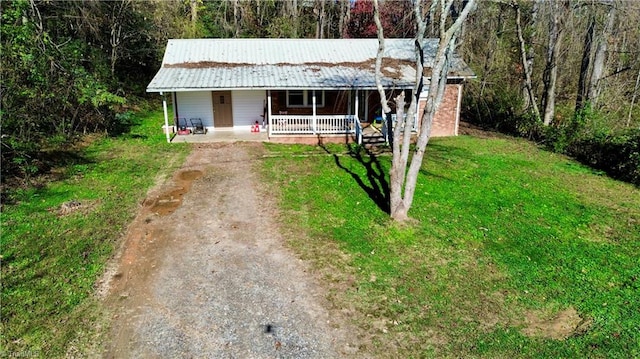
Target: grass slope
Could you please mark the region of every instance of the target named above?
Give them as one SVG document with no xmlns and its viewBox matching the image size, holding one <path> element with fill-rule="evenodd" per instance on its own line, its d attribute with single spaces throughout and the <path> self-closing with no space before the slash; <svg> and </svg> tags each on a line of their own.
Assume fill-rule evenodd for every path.
<svg viewBox="0 0 640 359">
<path fill-rule="evenodd" d="M 158 129 L 162 116 L 161 112 L 134 116 L 136 124 L 128 134 L 115 138 L 106 137 L 97 139 L 84 149 L 65 154 L 66 164 L 57 170 L 59 178 L 42 187 L 17 191 L 12 194 L 13 204 L 5 204 L 1 217 L 2 293 L 1 313 L 2 333 L 2 354 L 10 356 L 63 357 L 74 349 L 67 346 L 93 331 L 98 315 L 96 301 L 93 297 L 95 283 L 146 192 L 159 176 L 168 174 L 181 164 L 187 151 L 187 146 L 174 145 L 168 146 L 164 137 Z M 61 216 L 58 210 L 62 204 L 74 200 L 83 205 L 76 211 Z"/>
<path fill-rule="evenodd" d="M 299 146 L 268 145 L 274 157 L 265 160 L 265 179 L 272 181 L 284 209 L 282 220 L 297 251 L 312 262 L 332 285 L 328 294 L 337 309 L 350 315 L 367 336 L 362 345 L 379 357 L 620 357 L 640 357 L 640 191 L 630 185 L 610 180 L 564 157 L 543 151 L 523 140 L 462 137 L 432 140 L 428 148 L 410 216 L 416 220 L 402 226 L 391 222 L 383 209 L 390 157 L 375 157 L 361 151 L 338 146 L 321 149 Z M 570 332 L 553 339 L 541 335 L 547 326 L 553 329 L 567 311 L 576 313 Z M 323 156 L 299 157 L 297 153 L 325 151 Z M 528 328 L 539 335 L 524 335 Z"/>
</svg>

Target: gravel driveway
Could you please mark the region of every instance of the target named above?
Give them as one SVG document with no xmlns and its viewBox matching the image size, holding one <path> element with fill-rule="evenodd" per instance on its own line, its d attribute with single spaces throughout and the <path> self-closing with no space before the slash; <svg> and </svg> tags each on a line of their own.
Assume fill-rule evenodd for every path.
<svg viewBox="0 0 640 359">
<path fill-rule="evenodd" d="M 337 358 L 354 355 L 354 349 L 345 338 L 350 330 L 329 315 L 321 287 L 302 261 L 296 258 L 284 245 L 275 220 L 276 208 L 252 167 L 262 152 L 262 144 L 197 144 L 182 168 L 165 184 L 151 192 L 129 230 L 117 266 L 111 274 L 106 302 L 113 311 L 111 343 L 107 343 L 104 356 L 110 358 Z"/>
</svg>

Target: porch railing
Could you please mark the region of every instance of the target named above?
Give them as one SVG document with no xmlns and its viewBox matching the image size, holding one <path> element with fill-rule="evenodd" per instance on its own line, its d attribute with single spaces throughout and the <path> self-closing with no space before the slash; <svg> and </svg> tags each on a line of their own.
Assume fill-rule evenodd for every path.
<svg viewBox="0 0 640 359">
<path fill-rule="evenodd" d="M 363 143 L 363 129 L 361 124 L 358 118 L 356 117 L 353 122 L 354 124 L 355 139 L 357 144 L 360 145 Z"/>
<path fill-rule="evenodd" d="M 356 133 L 356 123 L 359 119 L 354 115 L 319 115 L 315 116 L 309 115 L 272 115 L 269 121 L 269 134 L 339 134 Z"/>
<path fill-rule="evenodd" d="M 412 131 L 415 132 L 417 131 L 418 123 L 417 115 L 414 116 L 412 127 Z M 395 114 L 391 114 L 391 116 L 394 126 L 396 125 L 397 121 L 397 115 Z M 403 123 L 400 125 L 404 125 L 404 123 L 406 120 L 406 113 L 404 113 L 403 118 Z"/>
</svg>

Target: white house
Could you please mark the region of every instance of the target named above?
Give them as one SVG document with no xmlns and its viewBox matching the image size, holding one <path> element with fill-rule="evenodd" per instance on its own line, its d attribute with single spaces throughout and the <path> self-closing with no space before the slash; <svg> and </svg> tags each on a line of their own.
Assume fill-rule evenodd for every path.
<svg viewBox="0 0 640 359">
<path fill-rule="evenodd" d="M 209 132 L 230 130 L 249 131 L 256 122 L 268 129 L 269 138 L 294 137 L 304 142 L 305 138 L 356 135 L 361 122 L 372 122 L 379 114 L 379 97 L 375 83 L 375 61 L 378 45 L 377 39 L 175 39 L 168 41 L 161 68 L 147 87 L 147 91 L 160 93 L 165 100 L 169 96 L 173 104 L 173 114 L 164 114 L 167 127 L 185 123 L 191 127 L 191 119 L 199 119 Z M 383 86 L 389 91 L 412 90 L 415 79 L 414 39 L 387 39 L 383 67 Z M 460 58 L 454 55 L 443 102 L 433 123 L 432 136 L 457 136 L 463 81 L 475 75 Z M 428 74 L 437 45 L 437 39 L 425 40 L 425 74 Z M 419 105 L 421 110 L 425 103 L 421 101 Z"/>
</svg>

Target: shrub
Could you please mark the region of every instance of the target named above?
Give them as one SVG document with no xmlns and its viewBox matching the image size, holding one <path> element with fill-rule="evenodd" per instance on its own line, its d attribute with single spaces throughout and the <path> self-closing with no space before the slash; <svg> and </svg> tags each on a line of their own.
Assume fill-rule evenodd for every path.
<svg viewBox="0 0 640 359">
<path fill-rule="evenodd" d="M 567 153 L 583 163 L 592 167 L 603 171 L 614 178 L 629 182 L 634 184 L 640 187 L 640 128 L 619 133 L 608 134 L 604 132 L 596 133 L 573 142 L 567 149 Z"/>
</svg>

